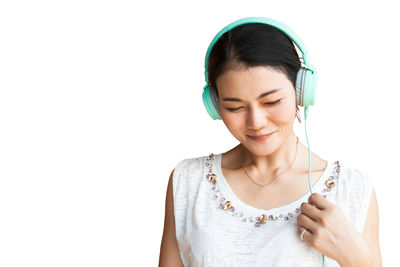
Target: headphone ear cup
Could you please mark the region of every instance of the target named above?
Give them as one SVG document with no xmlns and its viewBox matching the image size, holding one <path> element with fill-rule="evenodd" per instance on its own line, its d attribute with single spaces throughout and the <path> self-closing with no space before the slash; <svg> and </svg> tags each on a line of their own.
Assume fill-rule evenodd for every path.
<svg viewBox="0 0 400 267">
<path fill-rule="evenodd" d="M 316 81 L 317 75 L 315 71 L 316 70 L 307 69 L 306 71 L 304 84 L 303 95 L 303 105 L 305 106 L 314 105 L 315 99 L 316 85 Z"/>
<path fill-rule="evenodd" d="M 216 92 L 215 88 L 214 88 L 208 84 L 206 84 L 203 88 L 203 92 L 202 96 L 203 100 L 203 103 L 208 113 L 214 120 L 218 119 L 221 120 L 219 102 L 218 96 Z"/>
<path fill-rule="evenodd" d="M 303 67 L 301 67 L 298 72 L 297 74 L 296 81 L 296 105 L 302 106 L 306 107 L 310 105 L 314 105 L 315 96 L 316 80 L 317 75 L 316 74 L 315 70 L 308 69 Z"/>
<path fill-rule="evenodd" d="M 296 99 L 296 105 L 301 106 L 303 106 L 304 93 L 305 87 L 306 69 L 303 67 L 301 67 L 297 73 L 296 81 L 295 85 Z"/>
</svg>

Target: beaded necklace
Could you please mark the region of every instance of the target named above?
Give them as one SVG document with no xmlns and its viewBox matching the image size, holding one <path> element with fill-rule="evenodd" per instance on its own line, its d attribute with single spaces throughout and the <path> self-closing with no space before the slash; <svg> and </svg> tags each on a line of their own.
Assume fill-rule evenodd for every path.
<svg viewBox="0 0 400 267">
<path fill-rule="evenodd" d="M 228 213 L 234 216 L 240 217 L 242 222 L 245 223 L 247 222 L 252 224 L 256 227 L 260 227 L 262 225 L 267 223 L 267 221 L 275 221 L 280 220 L 289 221 L 296 214 L 300 213 L 300 208 L 298 207 L 294 210 L 284 215 L 284 214 L 275 215 L 271 214 L 270 215 L 264 214 L 255 217 L 247 217 L 243 212 L 236 210 L 230 201 L 226 199 L 226 197 L 221 195 L 217 182 L 217 175 L 214 173 L 216 172 L 213 168 L 214 158 L 214 154 L 211 152 L 206 160 L 205 165 L 208 169 L 208 172 L 205 177 L 207 181 L 211 183 L 213 192 L 213 198 L 217 203 L 217 208 Z M 334 180 L 339 178 L 340 168 L 339 161 L 335 161 L 336 166 L 333 170 L 332 174 L 325 182 L 325 187 L 322 191 L 323 198 L 326 198 L 328 193 L 336 186 Z"/>
</svg>

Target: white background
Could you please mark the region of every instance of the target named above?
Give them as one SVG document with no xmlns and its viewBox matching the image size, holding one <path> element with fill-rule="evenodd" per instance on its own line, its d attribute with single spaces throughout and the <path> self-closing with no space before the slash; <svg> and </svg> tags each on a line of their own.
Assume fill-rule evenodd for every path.
<svg viewBox="0 0 400 267">
<path fill-rule="evenodd" d="M 201 97 L 204 80 L 204 57 L 210 41 L 219 30 L 234 20 L 249 16 L 263 16 L 277 19 L 292 28 L 302 39 L 318 72 L 316 105 L 309 109 L 308 132 L 312 150 L 323 158 L 337 160 L 371 175 L 377 192 L 380 220 L 380 243 L 384 266 L 394 266 L 397 259 L 395 252 L 400 231 L 397 224 L 399 180 L 399 66 L 400 58 L 398 27 L 400 20 L 395 1 L 203 1 L 73 1 L 1 1 L 0 9 L 0 266 L 157 266 L 164 221 L 165 197 L 169 175 L 178 162 L 185 158 L 225 152 L 238 144 L 222 122 L 212 120 L 204 108 Z M 303 124 L 296 123 L 296 132 L 305 145 L 303 109 L 301 109 Z"/>
</svg>

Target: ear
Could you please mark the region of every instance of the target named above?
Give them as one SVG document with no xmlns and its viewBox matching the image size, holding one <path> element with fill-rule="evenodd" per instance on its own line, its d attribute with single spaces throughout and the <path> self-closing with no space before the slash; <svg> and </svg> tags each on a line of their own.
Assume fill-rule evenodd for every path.
<svg viewBox="0 0 400 267">
<path fill-rule="evenodd" d="M 301 122 L 301 120 L 299 112 L 299 108 L 300 107 L 296 106 L 296 116 L 299 122 L 300 124 Z"/>
</svg>

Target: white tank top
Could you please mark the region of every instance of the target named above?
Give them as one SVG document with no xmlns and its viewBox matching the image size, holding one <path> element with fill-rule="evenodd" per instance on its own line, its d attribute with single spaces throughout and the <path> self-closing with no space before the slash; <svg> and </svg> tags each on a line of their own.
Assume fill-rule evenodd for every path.
<svg viewBox="0 0 400 267">
<path fill-rule="evenodd" d="M 246 204 L 237 197 L 222 174 L 221 165 L 221 154 L 211 155 L 202 157 L 185 159 L 178 163 L 173 173 L 173 193 L 176 236 L 182 261 L 185 267 L 221 267 L 225 266 L 234 267 L 238 266 L 255 267 L 261 266 L 286 267 L 290 266 L 303 267 L 322 267 L 322 254 L 300 239 L 297 232 L 299 227 L 297 220 L 301 203 L 308 202 L 310 192 L 294 202 L 280 207 L 267 210 L 259 209 Z M 355 169 L 349 168 L 335 161 L 328 161 L 328 165 L 318 181 L 312 187 L 312 191 L 325 196 L 327 200 L 339 207 L 356 230 L 361 234 L 363 228 L 372 192 L 372 181 L 368 175 Z M 325 256 L 325 267 L 339 267 L 338 262 Z M 211 181 L 215 178 L 215 184 Z M 266 215 L 265 220 L 262 214 Z"/>
</svg>

